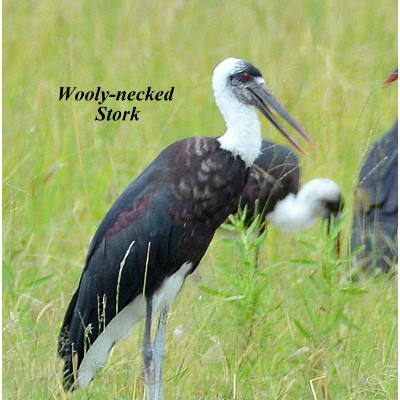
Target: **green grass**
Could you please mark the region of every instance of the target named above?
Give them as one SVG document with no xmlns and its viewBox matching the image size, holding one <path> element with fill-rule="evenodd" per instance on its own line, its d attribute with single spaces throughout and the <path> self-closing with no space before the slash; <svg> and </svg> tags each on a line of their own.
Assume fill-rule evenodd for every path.
<svg viewBox="0 0 400 400">
<path fill-rule="evenodd" d="M 394 123 L 397 110 L 397 85 L 382 90 L 382 84 L 397 62 L 397 3 L 393 0 L 289 1 L 206 2 L 152 1 L 89 2 L 4 1 L 3 8 L 3 399 L 63 399 L 60 382 L 61 363 L 56 356 L 56 341 L 63 315 L 80 276 L 91 235 L 116 197 L 165 146 L 178 139 L 195 135 L 219 135 L 225 127 L 212 98 L 210 79 L 214 66 L 225 57 L 236 56 L 251 61 L 263 71 L 269 87 L 318 143 L 303 160 L 303 181 L 321 176 L 332 178 L 343 188 L 347 207 L 343 230 L 344 244 L 349 236 L 353 193 L 362 159 L 368 147 Z M 384 277 L 354 285 L 339 282 L 338 276 L 349 270 L 346 253 L 339 261 L 332 255 L 330 241 L 318 226 L 302 236 L 286 235 L 271 229 L 260 247 L 260 264 L 254 269 L 254 247 L 223 231 L 218 232 L 198 270 L 186 283 L 173 308 L 169 323 L 165 397 L 169 399 L 314 399 L 309 383 L 313 378 L 317 399 L 397 399 L 397 289 L 395 281 Z M 163 91 L 175 85 L 174 101 L 140 103 L 141 119 L 137 122 L 95 122 L 96 103 L 58 102 L 59 87 L 67 84 L 90 91 L 99 85 L 108 90 L 134 90 L 151 86 Z M 116 348 L 111 360 L 87 390 L 76 393 L 75 399 L 142 399 L 143 393 L 141 350 L 142 326 Z M 271 126 L 263 121 L 264 137 L 283 142 Z M 108 106 L 129 110 L 131 104 L 107 102 Z M 183 330 L 181 335 L 174 335 L 175 327 Z"/>
</svg>

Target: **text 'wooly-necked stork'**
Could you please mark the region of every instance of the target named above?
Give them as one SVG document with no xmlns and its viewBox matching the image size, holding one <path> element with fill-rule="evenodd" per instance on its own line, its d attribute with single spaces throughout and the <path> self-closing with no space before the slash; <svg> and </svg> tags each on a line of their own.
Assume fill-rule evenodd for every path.
<svg viewBox="0 0 400 400">
<path fill-rule="evenodd" d="M 335 182 L 326 178 L 319 178 L 308 181 L 300 189 L 300 165 L 298 157 L 292 149 L 263 139 L 261 153 L 255 161 L 250 171 L 248 180 L 241 197 L 239 206 L 242 210 L 247 206 L 246 222 L 249 226 L 257 215 L 261 214 L 261 221 L 265 220 L 284 232 L 300 232 L 312 226 L 319 218 L 326 219 L 337 217 L 344 205 L 341 190 Z"/>
<path fill-rule="evenodd" d="M 110 351 L 117 341 L 128 334 L 138 321 L 145 317 L 145 331 L 143 347 L 145 384 L 147 399 L 162 399 L 162 367 L 168 308 L 179 291 L 186 277 L 195 270 L 207 249 L 215 231 L 236 208 L 247 179 L 249 169 L 261 150 L 261 127 L 254 107 L 258 108 L 294 145 L 301 149 L 275 118 L 269 107 L 273 108 L 307 140 L 311 141 L 305 132 L 275 99 L 267 88 L 259 70 L 247 62 L 229 57 L 215 68 L 212 81 L 215 99 L 227 125 L 227 131 L 220 137 L 194 137 L 181 140 L 167 147 L 122 194 L 108 212 L 98 228 L 91 243 L 79 285 L 66 312 L 59 339 L 59 353 L 64 361 L 64 389 L 84 388 L 90 383 L 98 369 L 107 362 Z M 156 313 L 160 313 L 159 325 L 155 340 L 151 342 L 151 324 Z"/>
</svg>

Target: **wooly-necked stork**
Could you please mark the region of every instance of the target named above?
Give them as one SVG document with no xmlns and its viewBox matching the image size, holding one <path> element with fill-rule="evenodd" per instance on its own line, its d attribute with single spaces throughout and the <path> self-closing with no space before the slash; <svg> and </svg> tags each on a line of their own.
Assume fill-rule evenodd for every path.
<svg viewBox="0 0 400 400">
<path fill-rule="evenodd" d="M 334 181 L 324 178 L 314 179 L 306 183 L 300 188 L 300 166 L 298 157 L 292 149 L 269 141 L 263 140 L 261 154 L 255 161 L 250 171 L 248 181 L 243 191 L 239 205 L 242 210 L 247 205 L 246 222 L 249 226 L 257 214 L 261 214 L 261 221 L 267 221 L 281 230 L 287 232 L 300 232 L 312 226 L 320 218 L 329 220 L 331 216 L 336 217 L 342 209 L 344 204 L 340 187 Z"/>
<path fill-rule="evenodd" d="M 359 175 L 359 183 L 355 193 L 351 247 L 352 252 L 362 249 L 353 259 L 353 266 L 355 271 L 362 269 L 370 273 L 381 272 L 389 272 L 392 266 L 397 263 L 398 253 L 398 120 L 391 130 L 375 142 L 369 150 Z M 385 81 L 384 87 L 398 80 L 398 68 L 396 68 Z"/>
<path fill-rule="evenodd" d="M 66 312 L 59 338 L 59 353 L 64 361 L 64 389 L 84 388 L 90 383 L 99 367 L 105 364 L 115 343 L 128 334 L 138 321 L 145 317 L 145 330 L 143 350 L 147 399 L 162 399 L 162 367 L 168 308 L 179 291 L 186 277 L 195 270 L 207 249 L 215 231 L 236 208 L 248 176 L 248 171 L 261 150 L 261 128 L 255 108 L 259 109 L 295 146 L 300 147 L 275 118 L 269 107 L 278 113 L 304 137 L 311 142 L 306 133 L 277 101 L 266 87 L 260 71 L 252 65 L 240 59 L 227 58 L 214 69 L 212 84 L 216 102 L 226 122 L 227 130 L 221 137 L 192 137 L 175 142 L 164 150 L 121 195 L 108 212 L 98 228 L 91 243 L 79 285 Z M 151 324 L 156 313 L 160 313 L 159 325 L 155 340 L 151 342 Z"/>
<path fill-rule="evenodd" d="M 353 266 L 356 271 L 362 269 L 370 273 L 379 272 L 389 272 L 391 268 L 397 261 L 398 246 L 397 242 L 398 230 L 398 123 L 396 122 L 392 129 L 373 144 L 368 153 L 360 173 L 358 187 L 355 194 L 354 205 L 354 213 L 351 245 L 352 253 L 361 248 L 361 252 L 356 255 L 353 260 Z"/>
</svg>

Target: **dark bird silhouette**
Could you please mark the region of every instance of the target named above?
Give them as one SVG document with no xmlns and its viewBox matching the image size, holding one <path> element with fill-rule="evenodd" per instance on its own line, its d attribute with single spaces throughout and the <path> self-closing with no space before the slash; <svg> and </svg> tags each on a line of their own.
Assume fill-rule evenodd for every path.
<svg viewBox="0 0 400 400">
<path fill-rule="evenodd" d="M 287 232 L 299 232 L 311 227 L 319 218 L 328 219 L 332 216 L 336 217 L 342 209 L 344 203 L 341 191 L 338 185 L 331 180 L 324 178 L 318 178 L 305 183 L 300 189 L 300 166 L 298 157 L 292 149 L 269 141 L 263 140 L 260 156 L 256 159 L 250 171 L 249 178 L 240 199 L 239 208 L 244 209 L 247 205 L 246 221 L 247 225 L 251 224 L 257 214 L 261 214 L 261 221 L 266 221 Z"/>
<path fill-rule="evenodd" d="M 212 81 L 215 99 L 227 125 L 227 131 L 220 137 L 194 137 L 181 140 L 167 147 L 122 194 L 108 212 L 98 228 L 91 243 L 79 285 L 66 312 L 59 338 L 59 353 L 64 361 L 64 386 L 66 390 L 85 387 L 90 383 L 98 369 L 106 363 L 111 349 L 120 339 L 128 334 L 140 319 L 145 318 L 145 331 L 143 347 L 145 385 L 148 399 L 162 399 L 162 364 L 165 353 L 165 339 L 168 308 L 181 288 L 185 278 L 195 270 L 212 240 L 215 231 L 236 208 L 248 176 L 248 171 L 261 150 L 261 129 L 255 108 L 259 109 L 296 147 L 301 148 L 280 124 L 271 111 L 270 106 L 304 137 L 311 142 L 306 133 L 277 101 L 266 87 L 260 71 L 252 65 L 239 59 L 230 58 L 223 61 L 215 68 Z M 156 313 L 160 313 L 159 326 L 154 342 L 151 342 L 151 324 Z"/>
<path fill-rule="evenodd" d="M 373 144 L 368 153 L 360 173 L 358 187 L 355 194 L 354 205 L 354 213 L 351 246 L 352 252 L 362 248 L 361 252 L 354 257 L 353 262 L 355 270 L 363 269 L 369 272 L 381 271 L 388 272 L 393 264 L 397 262 L 398 250 L 397 238 L 398 234 L 398 123 L 396 123 L 390 131 Z"/>
<path fill-rule="evenodd" d="M 352 232 L 351 241 L 351 251 L 357 253 L 353 258 L 353 266 L 355 271 L 364 270 L 370 273 L 381 272 L 389 272 L 398 259 L 398 122 L 397 120 L 392 129 L 371 146 L 359 175 L 359 183 L 355 194 Z M 384 87 L 388 86 L 398 79 L 398 67 L 385 80 Z"/>
</svg>

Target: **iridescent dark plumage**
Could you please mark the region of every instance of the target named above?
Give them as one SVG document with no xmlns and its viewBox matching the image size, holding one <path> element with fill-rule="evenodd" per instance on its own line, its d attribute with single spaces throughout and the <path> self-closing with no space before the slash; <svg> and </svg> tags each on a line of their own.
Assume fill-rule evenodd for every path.
<svg viewBox="0 0 400 400">
<path fill-rule="evenodd" d="M 148 297 L 156 292 L 167 277 L 173 275 L 185 262 L 190 261 L 194 271 L 206 250 L 216 229 L 234 209 L 247 179 L 247 170 L 242 160 L 221 149 L 218 141 L 214 138 L 199 137 L 186 139 L 175 143 L 163 151 L 144 172 L 132 183 L 115 203 L 99 227 L 92 241 L 79 287 L 70 305 L 62 327 L 60 339 L 60 355 L 66 360 L 65 373 L 68 388 L 73 383 L 71 348 L 72 342 L 77 359 L 76 369 L 80 366 L 86 348 L 95 341 L 101 330 L 114 318 L 117 313 L 144 291 Z M 121 273 L 121 262 L 130 245 L 135 240 Z M 100 314 L 103 318 L 102 325 L 98 324 Z M 146 267 L 148 272 L 144 286 Z M 83 332 L 89 325 L 91 330 Z M 99 270 L 100 265 L 108 267 Z M 148 252 L 149 242 L 152 248 Z"/>
</svg>

